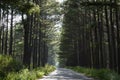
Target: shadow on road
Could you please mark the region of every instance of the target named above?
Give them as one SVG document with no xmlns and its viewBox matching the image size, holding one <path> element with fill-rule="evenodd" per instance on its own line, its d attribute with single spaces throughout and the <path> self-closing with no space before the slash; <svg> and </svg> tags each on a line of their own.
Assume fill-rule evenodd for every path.
<svg viewBox="0 0 120 80">
<path fill-rule="evenodd" d="M 41 80 L 93 80 L 95 79 L 89 78 L 87 77 L 82 74 L 77 73 L 71 70 L 63 68 L 57 68 L 56 70 L 47 76 L 43 76 L 45 77 L 42 79 L 38 79 Z"/>
</svg>

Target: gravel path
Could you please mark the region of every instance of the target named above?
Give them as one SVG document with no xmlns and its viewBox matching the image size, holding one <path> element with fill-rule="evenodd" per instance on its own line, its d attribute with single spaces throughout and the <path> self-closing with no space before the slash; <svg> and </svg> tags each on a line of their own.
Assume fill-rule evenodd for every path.
<svg viewBox="0 0 120 80">
<path fill-rule="evenodd" d="M 74 72 L 74 71 L 67 69 L 63 68 L 59 68 L 57 69 L 53 72 L 47 76 L 44 76 L 43 79 L 38 79 L 41 80 L 93 80 L 95 79 L 89 78 L 87 77 L 82 74 Z"/>
</svg>

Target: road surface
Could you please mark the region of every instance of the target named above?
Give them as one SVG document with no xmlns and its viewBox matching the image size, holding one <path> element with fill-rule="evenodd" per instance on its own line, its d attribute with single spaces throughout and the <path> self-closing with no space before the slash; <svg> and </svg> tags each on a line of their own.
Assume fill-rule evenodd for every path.
<svg viewBox="0 0 120 80">
<path fill-rule="evenodd" d="M 87 77 L 82 74 L 74 72 L 74 71 L 67 69 L 63 68 L 59 68 L 57 69 L 53 72 L 47 76 L 45 76 L 41 79 L 38 80 L 93 80 L 95 79 L 89 78 Z"/>
</svg>

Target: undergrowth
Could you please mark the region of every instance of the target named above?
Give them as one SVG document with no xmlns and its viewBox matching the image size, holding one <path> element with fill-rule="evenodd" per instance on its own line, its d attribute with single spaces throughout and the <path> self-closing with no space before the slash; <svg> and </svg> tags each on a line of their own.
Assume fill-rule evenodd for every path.
<svg viewBox="0 0 120 80">
<path fill-rule="evenodd" d="M 41 78 L 45 75 L 47 75 L 51 72 L 55 70 L 55 67 L 47 64 L 43 67 L 40 67 L 30 70 L 26 68 L 23 68 L 23 67 L 22 63 L 19 62 L 15 60 L 10 56 L 2 55 L 0 55 L 0 80 L 35 80 L 39 78 Z"/>
<path fill-rule="evenodd" d="M 120 80 L 120 75 L 119 75 L 115 72 L 108 69 L 97 69 L 85 68 L 77 66 L 78 67 L 66 67 L 73 70 L 79 73 L 82 73 L 87 76 L 92 77 L 95 79 L 100 80 Z"/>
</svg>

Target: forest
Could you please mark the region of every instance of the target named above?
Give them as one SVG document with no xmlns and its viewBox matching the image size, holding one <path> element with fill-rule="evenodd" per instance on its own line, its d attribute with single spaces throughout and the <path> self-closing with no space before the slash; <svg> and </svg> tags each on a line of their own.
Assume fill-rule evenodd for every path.
<svg viewBox="0 0 120 80">
<path fill-rule="evenodd" d="M 120 13 L 119 0 L 100 0 L 94 1 L 96 0 L 90 1 L 92 0 L 85 2 L 84 0 L 83 2 L 79 0 L 74 1 L 72 0 L 68 0 L 70 1 L 66 1 L 65 6 L 64 16 L 62 30 L 62 34 L 60 46 L 60 57 L 64 60 L 65 58 L 65 64 L 68 66 L 80 66 L 96 68 L 107 68 L 120 72 L 120 62 L 119 64 L 120 50 Z"/>
<path fill-rule="evenodd" d="M 95 74 L 101 70 L 102 77 L 104 72 L 106 72 L 105 77 L 109 71 L 110 75 L 114 74 L 117 75 L 117 78 L 107 78 L 105 79 L 97 77 L 101 80 L 120 80 L 120 75 L 119 77 L 120 71 L 120 0 L 0 0 L 0 80 L 36 80 L 36 78 L 40 78 L 44 75 L 48 75 L 51 72 L 55 70 L 55 66 L 60 67 L 69 68 L 77 71 L 82 70 L 85 74 L 85 72 L 89 73 L 89 77 L 91 73 L 90 72 L 93 68 L 97 72 L 92 72 Z M 97 75 L 91 76 L 93 77 L 99 76 Z M 31 78 L 30 75 L 34 75 Z M 86 70 L 90 69 L 88 72 Z"/>
</svg>

